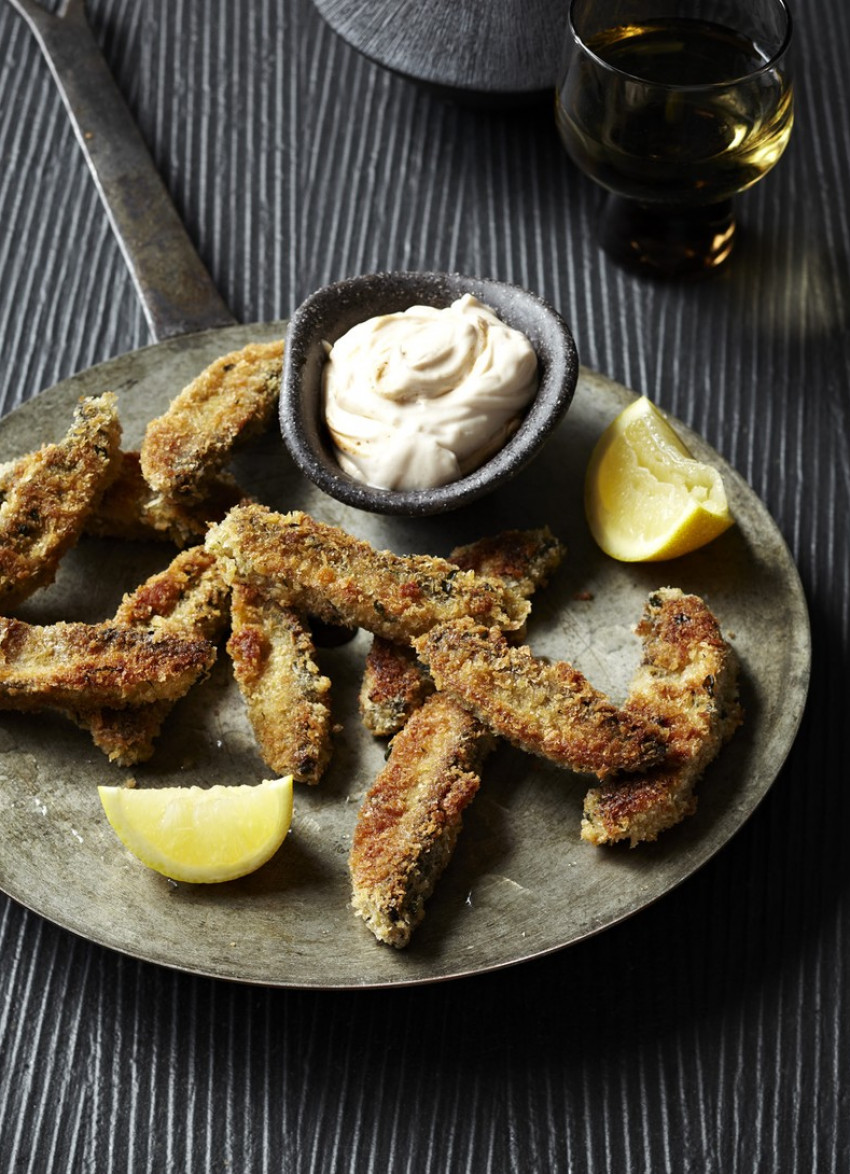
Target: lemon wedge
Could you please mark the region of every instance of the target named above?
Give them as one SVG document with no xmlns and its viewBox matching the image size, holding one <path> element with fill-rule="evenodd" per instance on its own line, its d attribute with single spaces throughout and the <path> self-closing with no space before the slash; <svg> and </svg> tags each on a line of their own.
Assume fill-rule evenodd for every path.
<svg viewBox="0 0 850 1174">
<path fill-rule="evenodd" d="M 640 397 L 615 418 L 597 442 L 588 465 L 585 487 L 585 511 L 592 534 L 603 551 L 621 561 L 659 561 L 682 556 L 710 542 L 733 524 L 721 476 L 713 467 L 696 460 L 662 413 L 645 397 Z"/>
<path fill-rule="evenodd" d="M 126 847 L 147 866 L 178 882 L 213 883 L 235 879 L 253 872 L 272 857 L 282 843 L 291 824 L 293 800 L 292 776 L 252 785 L 137 789 L 111 786 L 98 786 L 99 796 L 110 824 Z"/>
</svg>

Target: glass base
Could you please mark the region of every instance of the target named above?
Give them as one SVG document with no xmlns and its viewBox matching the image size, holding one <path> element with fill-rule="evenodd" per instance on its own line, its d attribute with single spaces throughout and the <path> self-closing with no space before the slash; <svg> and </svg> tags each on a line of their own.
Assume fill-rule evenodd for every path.
<svg viewBox="0 0 850 1174">
<path fill-rule="evenodd" d="M 606 199 L 600 223 L 600 244 L 615 262 L 640 274 L 664 278 L 705 276 L 717 270 L 728 258 L 733 248 L 736 226 L 731 199 L 719 204 L 688 210 L 643 205 L 611 194 Z"/>
</svg>

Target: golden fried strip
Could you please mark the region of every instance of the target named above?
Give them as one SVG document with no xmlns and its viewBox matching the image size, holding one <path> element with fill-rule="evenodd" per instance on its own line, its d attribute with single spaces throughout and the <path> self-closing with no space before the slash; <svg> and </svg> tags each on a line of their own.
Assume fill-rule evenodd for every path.
<svg viewBox="0 0 850 1174">
<path fill-rule="evenodd" d="M 223 634 L 228 616 L 229 587 L 223 576 L 220 564 L 204 547 L 199 546 L 180 552 L 164 571 L 153 575 L 133 592 L 125 596 L 112 622 L 118 627 L 214 642 Z M 70 714 L 78 724 L 89 730 L 95 744 L 112 760 L 123 766 L 130 766 L 147 760 L 153 753 L 155 740 L 173 705 L 173 700 L 165 699 L 126 708 L 78 708 Z"/>
<path fill-rule="evenodd" d="M 331 756 L 331 719 L 328 697 L 331 682 L 321 674 L 315 662 L 315 649 L 310 635 L 297 613 L 279 605 L 257 590 L 237 582 L 233 585 L 231 606 L 232 632 L 226 648 L 233 661 L 235 676 L 246 702 L 249 719 L 266 765 L 278 775 L 292 774 L 297 781 L 313 784 L 318 782 Z"/>
<path fill-rule="evenodd" d="M 616 775 L 590 790 L 585 799 L 581 836 L 596 845 L 628 839 L 633 847 L 639 842 L 655 840 L 660 833 L 696 810 L 695 787 L 701 775 L 743 719 L 737 695 L 737 657 L 723 637 L 715 617 L 700 598 L 668 587 L 651 594 L 637 630 L 644 643 L 643 660 L 634 679 L 624 708 L 664 724 L 668 737 L 668 756 L 664 763 L 640 775 Z"/>
<path fill-rule="evenodd" d="M 547 526 L 526 530 L 509 530 L 479 539 L 469 544 L 454 548 L 449 555 L 449 561 L 464 570 L 472 570 L 477 574 L 497 579 L 513 588 L 527 599 L 547 584 L 550 577 L 564 559 L 566 549 Z"/>
<path fill-rule="evenodd" d="M 195 546 L 179 553 L 164 571 L 155 574 L 133 591 L 125 595 L 115 614 L 114 623 L 119 626 L 177 634 L 184 633 L 193 637 L 214 641 L 221 635 L 227 622 L 229 590 L 220 562 L 203 546 Z"/>
<path fill-rule="evenodd" d="M 114 393 L 82 399 L 75 410 L 73 423 L 65 437 L 57 444 L 49 444 L 3 467 L 4 500 L 0 506 L 0 610 L 8 610 L 54 579 L 61 558 L 78 540 L 87 518 L 117 470 L 121 430 Z"/>
<path fill-rule="evenodd" d="M 418 660 L 415 651 L 408 645 L 396 644 L 380 636 L 375 636 L 366 657 L 359 695 L 359 708 L 364 727 L 377 737 L 390 736 L 402 728 L 411 715 L 434 690 L 433 681 Z"/>
<path fill-rule="evenodd" d="M 412 932 L 424 916 L 426 902 L 452 854 L 462 823 L 462 814 L 479 789 L 481 765 L 493 742 L 485 726 L 445 694 L 432 694 L 414 714 L 392 741 L 388 761 L 364 799 L 356 824 L 349 861 L 353 908 L 379 940 L 400 948 L 408 944 Z"/>
<path fill-rule="evenodd" d="M 528 646 L 510 646 L 499 628 L 486 628 L 467 618 L 437 627 L 413 642 L 421 658 L 428 666 L 437 687 L 455 697 L 494 731 L 520 748 L 575 771 L 591 771 L 602 777 L 614 769 L 642 769 L 662 759 L 666 749 L 664 733 L 657 724 L 636 714 L 618 709 L 607 697 L 595 690 L 581 673 L 566 662 L 549 663 L 534 658 Z"/>
<path fill-rule="evenodd" d="M 128 451 L 121 454 L 118 474 L 108 488 L 86 523 L 86 532 L 95 536 L 134 541 L 169 541 L 181 548 L 203 539 L 210 523 L 221 520 L 230 508 L 247 498 L 233 477 L 225 472 L 214 475 L 204 485 L 204 495 L 201 501 L 185 505 L 164 497 L 152 490 L 142 475 L 139 452 Z"/>
<path fill-rule="evenodd" d="M 31 625 L 18 620 L 0 617 L 0 709 L 33 710 L 47 706 L 71 709 L 79 706 L 82 697 L 90 704 L 120 707 L 182 696 L 211 666 L 215 658 L 215 646 L 208 642 L 120 628 L 110 624 L 60 623 L 48 626 Z"/>
<path fill-rule="evenodd" d="M 444 694 L 432 695 L 433 683 L 411 649 L 375 636 L 368 658 L 359 702 L 366 726 L 377 733 L 392 733 L 411 723 L 408 737 L 397 736 L 391 744 L 389 763 L 370 791 L 356 825 L 352 869 L 355 907 L 379 939 L 400 947 L 406 945 L 414 928 L 424 915 L 424 904 L 452 853 L 461 827 L 461 811 L 472 800 L 479 784 L 476 774 L 463 774 L 464 785 L 458 791 L 454 769 L 460 763 L 478 768 L 494 740 L 485 726 Z M 453 550 L 449 557 L 456 566 L 502 580 L 527 597 L 546 582 L 565 554 L 564 548 L 547 528 L 528 531 L 506 531 Z M 380 881 L 375 883 L 375 861 L 379 862 Z M 443 818 L 435 822 L 434 809 L 441 811 Z M 434 747 L 439 755 L 435 770 Z"/>
<path fill-rule="evenodd" d="M 400 729 L 411 713 L 433 690 L 433 683 L 409 646 L 392 643 L 376 635 L 367 654 L 359 697 L 360 712 L 365 727 L 376 736 L 388 736 Z M 448 561 L 464 570 L 500 580 L 528 598 L 547 581 L 564 557 L 565 548 L 547 527 L 525 531 L 505 531 L 453 549 Z"/>
<path fill-rule="evenodd" d="M 207 536 L 208 548 L 234 561 L 236 578 L 269 594 L 281 604 L 317 617 L 324 622 L 365 629 L 401 643 L 445 620 L 467 614 L 510 630 L 522 625 L 530 606 L 516 591 L 469 571 L 462 571 L 444 559 L 418 555 L 400 556 L 388 551 L 378 551 L 339 528 L 318 522 L 298 510 L 281 516 L 260 505 L 237 506 Z"/>
<path fill-rule="evenodd" d="M 165 413 L 148 424 L 141 448 L 141 469 L 148 484 L 165 498 L 185 503 L 203 501 L 208 480 L 223 468 L 236 445 L 263 430 L 270 420 L 279 396 L 282 369 L 283 341 L 255 343 L 219 358 L 202 372 L 176 396 Z"/>
</svg>

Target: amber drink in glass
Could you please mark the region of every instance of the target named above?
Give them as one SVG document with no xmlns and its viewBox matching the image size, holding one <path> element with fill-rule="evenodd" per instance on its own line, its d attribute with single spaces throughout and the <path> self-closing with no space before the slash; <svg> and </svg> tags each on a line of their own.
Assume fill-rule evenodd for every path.
<svg viewBox="0 0 850 1174">
<path fill-rule="evenodd" d="M 793 93 L 789 62 L 791 19 L 783 0 L 575 0 L 571 3 L 565 65 L 556 93 L 556 123 L 568 153 L 579 167 L 609 192 L 602 214 L 601 243 L 617 261 L 664 277 L 711 272 L 728 259 L 735 237 L 734 197 L 756 183 L 775 165 L 787 145 L 793 122 Z"/>
</svg>

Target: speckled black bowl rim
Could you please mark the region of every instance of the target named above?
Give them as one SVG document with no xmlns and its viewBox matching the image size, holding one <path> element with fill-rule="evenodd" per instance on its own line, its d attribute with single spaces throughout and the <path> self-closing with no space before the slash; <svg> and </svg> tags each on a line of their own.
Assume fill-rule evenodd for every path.
<svg viewBox="0 0 850 1174">
<path fill-rule="evenodd" d="M 398 271 L 366 274 L 327 285 L 307 297 L 291 316 L 287 334 L 280 402 L 280 426 L 285 445 L 300 470 L 328 495 L 355 508 L 374 513 L 405 516 L 423 516 L 455 510 L 483 496 L 515 475 L 533 459 L 569 408 L 578 379 L 579 359 L 571 330 L 559 313 L 536 294 L 506 282 L 451 273 Z M 354 325 L 373 316 L 405 310 L 415 304 L 444 307 L 465 294 L 471 294 L 492 308 L 504 322 L 526 334 L 538 355 L 540 387 L 519 428 L 505 446 L 481 467 L 460 480 L 435 489 L 398 491 L 379 489 L 360 483 L 343 472 L 335 459 L 322 414 L 322 370 L 326 356 L 325 342 L 332 343 Z"/>
</svg>

